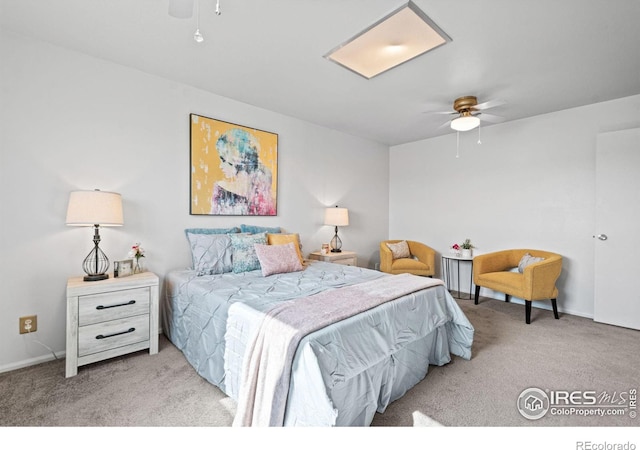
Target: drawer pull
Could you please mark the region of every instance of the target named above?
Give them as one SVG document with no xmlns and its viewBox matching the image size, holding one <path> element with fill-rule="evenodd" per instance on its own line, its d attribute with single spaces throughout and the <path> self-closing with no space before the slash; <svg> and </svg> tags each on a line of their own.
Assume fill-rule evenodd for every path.
<svg viewBox="0 0 640 450">
<path fill-rule="evenodd" d="M 131 305 L 135 304 L 136 302 L 135 300 L 131 300 L 128 302 L 119 304 L 109 305 L 110 306 L 99 305 L 95 308 L 98 310 L 101 310 L 111 308 L 124 306 Z"/>
<path fill-rule="evenodd" d="M 135 331 L 135 329 L 136 328 L 132 327 L 125 331 L 114 333 L 106 335 L 102 335 L 102 334 L 96 336 L 96 339 L 103 339 L 120 335 L 130 333 Z"/>
</svg>

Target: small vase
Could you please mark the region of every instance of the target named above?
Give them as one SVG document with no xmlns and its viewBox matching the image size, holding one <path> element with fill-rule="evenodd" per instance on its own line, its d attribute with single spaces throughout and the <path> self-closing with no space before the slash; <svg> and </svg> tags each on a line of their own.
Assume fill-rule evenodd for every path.
<svg viewBox="0 0 640 450">
<path fill-rule="evenodd" d="M 136 258 L 135 260 L 134 267 L 134 273 L 140 273 L 144 272 L 144 268 L 140 258 Z"/>
<path fill-rule="evenodd" d="M 462 257 L 465 258 L 471 258 L 472 254 L 472 250 L 470 249 L 462 249 Z"/>
</svg>

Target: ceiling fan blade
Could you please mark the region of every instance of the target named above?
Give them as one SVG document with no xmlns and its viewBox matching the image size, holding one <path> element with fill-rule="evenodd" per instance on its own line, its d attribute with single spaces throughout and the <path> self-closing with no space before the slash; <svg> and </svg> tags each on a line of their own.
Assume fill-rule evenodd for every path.
<svg viewBox="0 0 640 450">
<path fill-rule="evenodd" d="M 194 8 L 194 0 L 169 0 L 169 7 L 168 12 L 170 16 L 181 19 L 190 18 L 192 17 Z"/>
<path fill-rule="evenodd" d="M 447 121 L 445 122 L 438 127 L 437 129 L 441 129 L 447 127 L 449 127 L 451 122 L 452 121 Z"/>
<path fill-rule="evenodd" d="M 455 111 L 423 111 L 423 114 L 436 115 L 454 115 L 459 114 Z"/>
<path fill-rule="evenodd" d="M 499 123 L 504 122 L 505 118 L 500 116 L 489 114 L 483 113 L 478 114 L 482 122 L 483 121 L 494 123 Z"/>
<path fill-rule="evenodd" d="M 473 107 L 473 109 L 478 110 L 485 110 L 491 108 L 492 108 L 506 104 L 506 102 L 502 100 L 492 100 L 485 102 L 477 105 Z"/>
</svg>

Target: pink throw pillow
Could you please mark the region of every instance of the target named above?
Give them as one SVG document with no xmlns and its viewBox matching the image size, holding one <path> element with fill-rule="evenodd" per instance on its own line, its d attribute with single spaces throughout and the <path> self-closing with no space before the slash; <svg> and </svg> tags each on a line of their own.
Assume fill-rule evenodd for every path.
<svg viewBox="0 0 640 450">
<path fill-rule="evenodd" d="M 256 253 L 260 264 L 263 276 L 268 276 L 273 274 L 294 272 L 303 270 L 303 266 L 300 261 L 294 243 L 290 243 L 279 245 L 274 245 L 254 244 Z"/>
</svg>

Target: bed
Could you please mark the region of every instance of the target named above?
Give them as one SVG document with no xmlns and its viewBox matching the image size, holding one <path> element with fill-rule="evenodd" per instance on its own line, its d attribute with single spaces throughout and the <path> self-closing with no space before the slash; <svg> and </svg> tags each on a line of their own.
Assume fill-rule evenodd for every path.
<svg viewBox="0 0 640 450">
<path fill-rule="evenodd" d="M 429 286 L 387 301 L 302 336 L 287 370 L 282 419 L 274 424 L 286 426 L 369 426 L 376 412 L 382 413 L 390 403 L 402 396 L 425 377 L 430 366 L 450 363 L 452 354 L 470 360 L 474 329 L 443 284 L 436 281 Z M 249 352 L 266 317 L 279 305 L 335 294 L 375 283 L 387 284 L 391 275 L 368 269 L 316 261 L 305 261 L 302 269 L 265 275 L 260 269 L 206 273 L 196 269 L 172 271 L 165 276 L 165 295 L 163 299 L 163 331 L 199 374 L 237 402 L 242 398 Z"/>
</svg>

